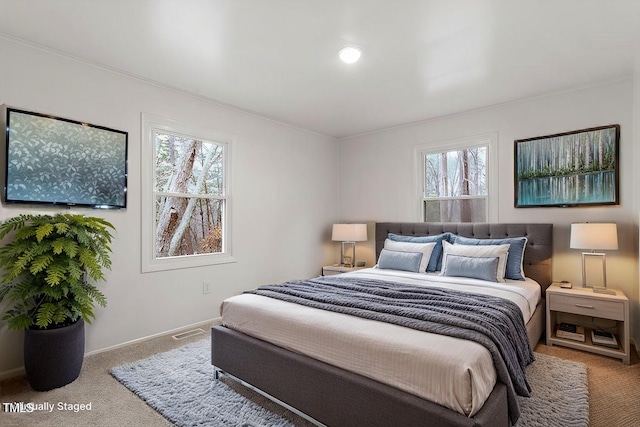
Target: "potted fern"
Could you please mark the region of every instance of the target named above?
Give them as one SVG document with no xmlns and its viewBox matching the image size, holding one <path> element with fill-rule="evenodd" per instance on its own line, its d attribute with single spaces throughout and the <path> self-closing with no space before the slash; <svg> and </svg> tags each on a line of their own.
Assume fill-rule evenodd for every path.
<svg viewBox="0 0 640 427">
<path fill-rule="evenodd" d="M 110 257 L 113 225 L 104 219 L 76 214 L 58 214 L 54 215 L 19 215 L 0 224 L 0 239 L 10 236 L 8 240 L 0 249 L 0 269 L 5 270 L 0 282 L 0 303 L 6 299 L 8 303 L 2 318 L 11 330 L 25 330 L 24 351 L 25 370 L 30 384 L 35 390 L 44 391 L 63 386 L 75 380 L 80 372 L 84 356 L 84 324 L 93 321 L 95 304 L 106 307 L 106 297 L 93 283 L 104 280 L 103 269 L 112 267 Z"/>
</svg>

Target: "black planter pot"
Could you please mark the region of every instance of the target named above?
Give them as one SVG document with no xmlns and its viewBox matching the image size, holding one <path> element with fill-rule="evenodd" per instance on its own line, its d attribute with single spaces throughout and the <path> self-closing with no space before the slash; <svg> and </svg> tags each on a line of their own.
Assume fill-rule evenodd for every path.
<svg viewBox="0 0 640 427">
<path fill-rule="evenodd" d="M 61 387 L 74 381 L 79 375 L 83 363 L 85 344 L 84 321 L 80 320 L 71 325 L 61 328 L 46 330 L 25 330 L 24 351 L 24 361 L 27 378 L 32 388 L 37 391 L 46 391 Z"/>
</svg>

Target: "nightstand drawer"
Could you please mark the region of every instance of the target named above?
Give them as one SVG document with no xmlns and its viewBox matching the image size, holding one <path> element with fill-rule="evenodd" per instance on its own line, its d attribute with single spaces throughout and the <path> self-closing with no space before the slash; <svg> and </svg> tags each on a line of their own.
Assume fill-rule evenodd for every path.
<svg viewBox="0 0 640 427">
<path fill-rule="evenodd" d="M 550 300 L 549 302 L 550 310 L 602 318 L 617 320 L 621 321 L 625 320 L 624 305 L 622 302 L 612 301 L 606 301 L 601 299 L 583 298 L 578 296 L 566 295 L 550 295 Z"/>
<path fill-rule="evenodd" d="M 325 268 L 323 268 L 323 275 L 326 276 L 337 275 L 342 274 L 342 272 L 334 270 L 330 270 Z"/>
<path fill-rule="evenodd" d="M 325 276 L 336 275 L 349 272 L 360 270 L 364 268 L 365 267 L 346 267 L 342 266 L 338 265 L 340 266 L 324 266 L 322 269 L 322 275 Z"/>
</svg>

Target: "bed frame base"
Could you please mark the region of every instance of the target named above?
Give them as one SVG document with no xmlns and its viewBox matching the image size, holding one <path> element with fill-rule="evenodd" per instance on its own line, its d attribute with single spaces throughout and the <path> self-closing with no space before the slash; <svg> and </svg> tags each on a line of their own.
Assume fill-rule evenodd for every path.
<svg viewBox="0 0 640 427">
<path fill-rule="evenodd" d="M 224 376 L 233 381 L 236 382 L 244 387 L 248 388 L 281 406 L 296 414 L 302 418 L 319 427 L 329 427 L 314 419 L 304 413 L 282 401 L 253 386 L 250 384 L 228 373 L 221 370 L 214 366 L 215 372 L 215 379 L 219 379 Z"/>
<path fill-rule="evenodd" d="M 400 425 L 409 426 L 509 426 L 506 399 L 506 386 L 499 381 L 480 411 L 473 417 L 468 417 L 436 404 L 395 388 L 251 337 L 217 324 L 212 329 L 212 364 L 218 369 L 252 386 L 277 402 L 286 402 L 288 407 L 293 408 L 311 421 L 317 420 L 321 423 L 334 427 L 359 425 L 376 426 Z"/>
</svg>

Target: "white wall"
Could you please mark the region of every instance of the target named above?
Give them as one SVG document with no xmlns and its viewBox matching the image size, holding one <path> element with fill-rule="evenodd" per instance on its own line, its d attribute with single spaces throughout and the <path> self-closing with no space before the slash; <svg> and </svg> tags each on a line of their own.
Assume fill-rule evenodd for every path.
<svg viewBox="0 0 640 427">
<path fill-rule="evenodd" d="M 571 222 L 614 222 L 618 224 L 619 250 L 607 254 L 607 271 L 608 283 L 623 290 L 631 301 L 632 333 L 636 343 L 640 343 L 638 296 L 638 281 L 637 214 L 634 200 L 637 190 L 634 171 L 638 163 L 634 162 L 633 107 L 633 78 L 574 91 L 506 104 L 340 140 L 338 146 L 339 202 L 339 218 L 352 221 L 418 221 L 418 197 L 415 186 L 414 148 L 420 145 L 498 132 L 498 194 L 491 194 L 493 202 L 498 202 L 498 222 L 549 222 L 554 224 L 553 279 L 581 283 L 581 256 L 579 251 L 569 249 L 569 231 Z M 620 157 L 620 205 L 605 207 L 545 208 L 514 209 L 513 157 L 514 153 L 514 140 L 575 130 L 609 124 L 621 124 Z M 371 240 L 367 246 L 359 251 L 368 264 L 376 261 Z"/>
<path fill-rule="evenodd" d="M 336 220 L 336 139 L 301 130 L 90 65 L 69 58 L 0 38 L 0 104 L 87 122 L 129 132 L 129 178 L 128 209 L 119 211 L 97 211 L 77 209 L 80 213 L 103 216 L 116 225 L 117 233 L 113 246 L 112 269 L 107 275 L 108 281 L 100 285 L 108 299 L 108 307 L 97 309 L 95 322 L 87 328 L 87 353 L 147 336 L 218 317 L 220 303 L 225 298 L 257 285 L 318 275 L 322 265 L 334 262 L 334 249 L 329 240 L 330 225 Z M 236 136 L 232 161 L 232 216 L 233 253 L 237 263 L 155 273 L 140 274 L 140 250 L 141 198 L 140 154 L 141 112 L 146 112 Z M 22 364 L 22 332 L 7 331 L 6 322 L 0 322 L 0 377 L 18 371 Z M 29 206 L 1 205 L 0 220 L 25 212 L 56 212 L 56 209 L 37 209 Z M 213 283 L 212 293 L 203 296 L 201 283 L 206 280 Z"/>
<path fill-rule="evenodd" d="M 634 71 L 633 102 L 633 126 L 634 132 L 633 141 L 634 153 L 633 157 L 635 165 L 639 164 L 640 160 L 640 49 L 636 55 Z M 640 307 L 637 307 L 636 313 L 639 313 L 635 320 L 636 336 L 635 345 L 639 355 L 640 353 L 640 319 Z M 634 223 L 637 231 L 640 223 L 640 197 L 636 196 L 634 199 L 634 213 L 635 211 Z M 640 188 L 640 168 L 634 166 L 633 171 L 633 179 L 632 184 L 636 189 Z M 639 243 L 640 237 L 637 232 L 634 235 L 636 248 L 640 248 Z M 640 279 L 638 293 L 640 294 Z"/>
</svg>

